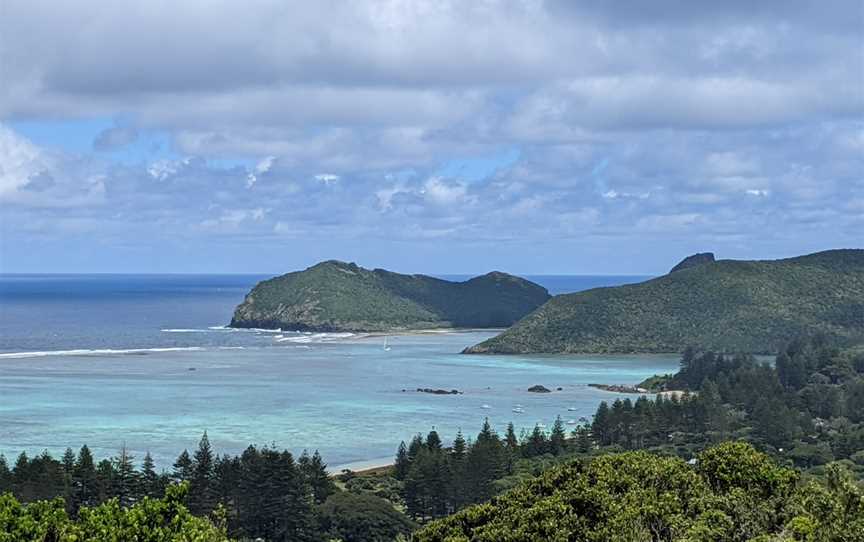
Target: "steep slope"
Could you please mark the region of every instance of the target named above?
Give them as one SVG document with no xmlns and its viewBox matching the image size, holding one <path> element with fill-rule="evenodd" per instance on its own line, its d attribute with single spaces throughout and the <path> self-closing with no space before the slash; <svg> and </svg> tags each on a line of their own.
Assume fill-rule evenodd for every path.
<svg viewBox="0 0 864 542">
<path fill-rule="evenodd" d="M 691 345 L 722 351 L 773 352 L 799 334 L 819 331 L 840 339 L 854 339 L 864 337 L 864 250 L 832 250 L 789 259 L 770 261 L 701 260 L 698 265 L 684 266 L 667 275 L 638 284 L 596 289 L 578 293 L 557 296 L 502 334 L 468 349 L 467 353 L 626 353 L 679 352 Z"/>
<path fill-rule="evenodd" d="M 232 327 L 276 328 L 310 331 L 380 331 L 451 327 L 507 327 L 548 300 L 550 296 L 544 288 L 529 281 L 504 273 L 494 272 L 462 282 L 453 282 L 422 275 L 405 275 L 378 269 L 368 270 L 351 263 L 325 261 L 303 271 L 291 273 L 258 283 L 236 310 L 231 323 Z"/>
</svg>

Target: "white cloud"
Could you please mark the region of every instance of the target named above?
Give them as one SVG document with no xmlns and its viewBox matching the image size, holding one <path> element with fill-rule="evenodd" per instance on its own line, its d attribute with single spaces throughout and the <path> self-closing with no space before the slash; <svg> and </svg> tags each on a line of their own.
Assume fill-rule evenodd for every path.
<svg viewBox="0 0 864 542">
<path fill-rule="evenodd" d="M 178 165 L 176 161 L 170 160 L 160 160 L 150 164 L 147 169 L 148 174 L 154 179 L 161 181 L 166 180 L 178 172 Z"/>
<path fill-rule="evenodd" d="M 438 177 L 430 177 L 424 184 L 421 192 L 427 200 L 435 204 L 447 206 L 466 203 L 472 200 L 467 195 L 467 188 L 465 184 L 459 183 L 448 183 Z"/>
<path fill-rule="evenodd" d="M 686 239 L 689 247 L 706 239 L 770 242 L 770 238 L 847 239 L 860 223 L 864 164 L 859 20 L 848 15 L 860 7 L 851 0 L 828 7 L 809 2 L 724 2 L 711 4 L 660 0 L 656 10 L 631 9 L 614 2 L 545 0 L 464 2 L 459 0 L 251 3 L 180 1 L 154 8 L 152 2 L 62 2 L 10 0 L 0 19 L 0 118 L 74 125 L 78 119 L 117 119 L 119 124 L 83 144 L 86 153 L 63 151 L 0 128 L 0 189 L 5 235 L 25 247 L 32 234 L 91 228 L 93 241 L 110 246 L 113 239 L 231 236 L 267 247 L 273 236 L 312 239 L 445 239 L 470 243 L 524 242 L 533 246 L 562 234 L 600 247 L 614 236 L 641 250 L 644 237 Z M 471 183 L 439 172 L 448 161 L 496 156 L 514 148 L 519 161 Z M 109 150 L 125 145 L 146 157 L 146 163 L 111 162 L 113 154 L 89 152 L 92 146 Z M 154 132 L 167 144 L 154 152 L 142 147 Z"/>
<path fill-rule="evenodd" d="M 33 178 L 47 170 L 49 166 L 42 152 L 29 141 L 19 136 L 11 130 L 0 124 L 0 198 L 14 198 L 20 190 L 27 186 Z"/>
<path fill-rule="evenodd" d="M 270 171 L 276 159 L 276 156 L 269 156 L 258 162 L 253 170 L 246 175 L 246 184 L 247 188 L 252 188 L 257 181 L 259 176 L 264 174 Z"/>
</svg>

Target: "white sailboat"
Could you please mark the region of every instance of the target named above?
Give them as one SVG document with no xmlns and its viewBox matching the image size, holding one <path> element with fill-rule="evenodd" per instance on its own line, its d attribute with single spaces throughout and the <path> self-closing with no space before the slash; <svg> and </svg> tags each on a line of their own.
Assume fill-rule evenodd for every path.
<svg viewBox="0 0 864 542">
<path fill-rule="evenodd" d="M 383 348 L 385 351 L 389 351 L 391 350 L 391 346 L 389 345 L 388 340 L 389 336 L 385 336 L 384 340 L 384 344 Z"/>
</svg>

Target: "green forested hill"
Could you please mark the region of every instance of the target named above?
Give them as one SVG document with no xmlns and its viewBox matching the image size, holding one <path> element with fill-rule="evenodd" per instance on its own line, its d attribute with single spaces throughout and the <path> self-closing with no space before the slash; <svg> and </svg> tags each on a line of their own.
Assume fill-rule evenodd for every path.
<svg viewBox="0 0 864 542">
<path fill-rule="evenodd" d="M 293 330 L 326 331 L 380 331 L 451 327 L 508 327 L 549 299 L 549 294 L 544 288 L 529 281 L 504 273 L 494 272 L 462 282 L 453 282 L 422 275 L 405 275 L 378 269 L 368 270 L 351 263 L 325 261 L 303 271 L 291 273 L 259 283 L 236 310 L 231 323 L 233 327 L 278 328 Z"/>
<path fill-rule="evenodd" d="M 596 289 L 573 294 L 559 295 L 500 335 L 468 349 L 468 353 L 618 353 L 679 352 L 692 345 L 719 351 L 775 352 L 784 344 L 803 332 L 821 331 L 831 338 L 858 339 L 864 336 L 864 249 L 827 251 L 794 258 L 771 261 L 710 261 L 679 269 L 667 275 L 638 284 Z"/>
</svg>

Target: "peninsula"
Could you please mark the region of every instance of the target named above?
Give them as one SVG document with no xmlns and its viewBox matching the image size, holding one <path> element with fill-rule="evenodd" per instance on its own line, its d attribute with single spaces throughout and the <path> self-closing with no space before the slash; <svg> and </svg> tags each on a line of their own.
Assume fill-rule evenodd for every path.
<svg viewBox="0 0 864 542">
<path fill-rule="evenodd" d="M 601 288 L 555 297 L 502 334 L 467 349 L 465 353 L 679 353 L 689 346 L 728 352 L 775 353 L 784 344 L 801 334 L 819 332 L 831 338 L 847 342 L 864 337 L 864 249 L 826 251 L 793 258 L 769 261 L 715 260 L 713 254 L 705 253 L 689 257 L 666 275 L 638 284 Z"/>
</svg>

